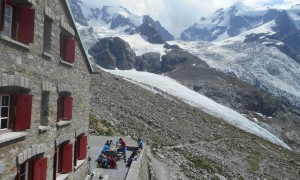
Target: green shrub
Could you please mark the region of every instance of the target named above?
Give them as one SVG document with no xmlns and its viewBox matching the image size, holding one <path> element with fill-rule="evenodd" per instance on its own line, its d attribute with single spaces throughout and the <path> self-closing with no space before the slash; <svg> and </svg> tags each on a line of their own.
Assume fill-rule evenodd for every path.
<svg viewBox="0 0 300 180">
<path fill-rule="evenodd" d="M 105 134 L 108 136 L 113 136 L 114 134 L 114 132 L 112 128 L 109 128 L 106 132 Z"/>
</svg>

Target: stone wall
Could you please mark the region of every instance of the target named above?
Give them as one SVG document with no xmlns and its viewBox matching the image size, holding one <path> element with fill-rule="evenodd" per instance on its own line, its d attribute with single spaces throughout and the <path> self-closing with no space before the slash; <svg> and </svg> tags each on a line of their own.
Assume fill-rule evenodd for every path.
<svg viewBox="0 0 300 180">
<path fill-rule="evenodd" d="M 21 90 L 33 95 L 32 106 L 31 127 L 15 139 L 14 132 L 10 129 L 0 129 L 0 160 L 0 179 L 7 180 L 14 179 L 17 173 L 17 169 L 18 165 L 35 156 L 42 156 L 48 158 L 47 165 L 47 179 L 53 179 L 54 150 L 57 145 L 65 141 L 74 144 L 76 137 L 83 133 L 88 135 L 88 124 L 90 95 L 89 91 L 90 81 L 90 75 L 87 58 L 83 52 L 79 40 L 76 36 L 76 45 L 75 62 L 71 64 L 63 62 L 60 57 L 60 33 L 62 29 L 66 30 L 75 35 L 75 28 L 71 18 L 70 18 L 66 4 L 63 0 L 43 0 L 35 1 L 31 0 L 32 6 L 35 10 L 35 30 L 34 42 L 29 44 L 23 44 L 15 41 L 3 36 L 0 37 L 0 94 L 3 93 L 3 89 L 8 89 Z M 57 100 L 60 92 L 69 92 L 73 98 L 73 116 L 70 122 L 62 125 L 57 123 Z M 43 49 L 44 23 L 45 17 L 52 19 L 51 50 L 45 53 Z M 69 179 L 84 179 L 87 173 L 87 161 L 83 160 L 80 167 L 74 169 L 69 175 Z M 43 92 L 49 92 L 48 105 L 42 104 L 42 96 Z M 41 121 L 47 121 L 47 126 L 41 126 Z M 41 112 L 46 107 L 49 112 Z M 11 134 L 14 138 L 10 138 Z"/>
<path fill-rule="evenodd" d="M 132 161 L 132 163 L 129 169 L 125 180 L 147 180 L 149 179 L 148 168 L 148 158 L 146 152 L 146 148 L 148 148 L 146 145 L 145 148 L 141 151 L 140 156 L 136 161 Z"/>
</svg>

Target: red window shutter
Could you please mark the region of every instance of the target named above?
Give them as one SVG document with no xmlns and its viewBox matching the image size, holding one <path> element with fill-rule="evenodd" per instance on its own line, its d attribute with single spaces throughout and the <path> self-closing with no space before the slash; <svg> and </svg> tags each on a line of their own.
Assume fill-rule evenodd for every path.
<svg viewBox="0 0 300 180">
<path fill-rule="evenodd" d="M 34 35 L 34 27 L 35 15 L 35 11 L 34 9 L 24 8 L 20 8 L 19 21 L 18 38 L 17 36 L 18 41 L 19 41 L 25 44 L 32 43 L 33 43 Z"/>
<path fill-rule="evenodd" d="M 84 159 L 86 158 L 87 150 L 87 136 L 81 136 L 79 142 L 80 140 L 79 144 L 80 142 L 79 158 L 80 159 Z"/>
<path fill-rule="evenodd" d="M 61 33 L 60 36 L 60 57 L 63 59 L 65 59 L 65 55 L 66 57 L 65 52 L 66 40 L 64 35 Z"/>
<path fill-rule="evenodd" d="M 72 114 L 73 98 L 70 96 L 66 96 L 65 98 L 64 96 L 63 109 L 64 109 L 63 118 L 64 120 L 68 120 L 72 119 Z"/>
<path fill-rule="evenodd" d="M 34 161 L 34 169 L 33 174 L 34 172 L 33 179 L 34 180 L 46 180 L 47 174 L 47 158 L 41 158 Z"/>
<path fill-rule="evenodd" d="M 0 0 L 0 6 L 1 20 L 0 18 L 1 31 L 4 31 L 5 24 L 5 20 L 6 6 L 6 0 Z"/>
<path fill-rule="evenodd" d="M 70 39 L 66 39 L 65 46 L 65 60 L 70 63 L 73 63 L 75 59 L 75 40 L 72 38 L 68 38 Z"/>
<path fill-rule="evenodd" d="M 57 121 L 59 121 L 59 119 L 63 118 L 63 104 L 64 98 L 62 97 L 58 97 L 57 106 Z"/>
<path fill-rule="evenodd" d="M 72 170 L 72 163 L 73 145 L 71 144 L 64 144 L 66 145 L 62 145 L 62 163 L 61 161 L 62 167 L 62 173 L 64 173 L 71 172 Z"/>
<path fill-rule="evenodd" d="M 21 130 L 30 129 L 31 120 L 32 104 L 32 95 L 30 94 L 20 94 L 18 95 L 17 96 L 16 115 L 15 126 L 15 130 Z"/>
</svg>

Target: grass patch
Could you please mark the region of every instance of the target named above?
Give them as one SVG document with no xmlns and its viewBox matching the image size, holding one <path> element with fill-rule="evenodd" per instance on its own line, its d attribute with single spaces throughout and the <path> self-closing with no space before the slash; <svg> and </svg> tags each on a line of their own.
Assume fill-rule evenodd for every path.
<svg viewBox="0 0 300 180">
<path fill-rule="evenodd" d="M 215 173 L 215 171 L 213 167 L 212 167 L 208 164 L 203 161 L 204 160 L 198 159 L 189 159 L 189 161 L 191 161 L 196 168 L 204 169 L 205 170 L 211 173 Z"/>
<path fill-rule="evenodd" d="M 124 95 L 123 98 L 125 100 L 130 100 L 128 101 L 134 100 L 132 98 L 127 95 Z"/>
<path fill-rule="evenodd" d="M 96 135 L 109 136 L 114 136 L 116 134 L 114 129 L 113 128 L 110 122 L 106 120 L 102 119 L 102 120 L 96 117 L 95 115 L 91 114 L 89 116 L 89 123 L 90 129 L 92 129 L 95 133 Z"/>
<path fill-rule="evenodd" d="M 259 171 L 260 167 L 259 166 L 259 162 L 260 162 L 258 157 L 254 154 L 251 154 L 251 155 L 247 157 L 246 161 L 250 167 L 252 172 L 254 172 Z"/>
</svg>

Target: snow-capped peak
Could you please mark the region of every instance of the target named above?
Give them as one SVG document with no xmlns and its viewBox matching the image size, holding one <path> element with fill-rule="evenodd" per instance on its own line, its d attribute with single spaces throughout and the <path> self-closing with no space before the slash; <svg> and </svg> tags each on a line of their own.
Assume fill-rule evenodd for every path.
<svg viewBox="0 0 300 180">
<path fill-rule="evenodd" d="M 108 15 L 109 15 L 109 16 L 111 19 L 119 15 L 121 15 L 126 18 L 128 18 L 131 14 L 127 9 L 121 6 L 103 6 L 102 11 Z"/>
<path fill-rule="evenodd" d="M 93 8 L 91 9 L 91 13 L 89 16 L 90 19 L 92 19 L 100 21 L 102 20 L 103 21 L 107 24 L 111 23 L 114 20 L 119 17 L 124 20 L 125 19 L 127 19 L 127 22 L 136 26 L 140 25 L 142 22 L 142 18 L 129 12 L 127 9 L 121 6 L 103 6 L 101 10 L 98 8 Z"/>
<path fill-rule="evenodd" d="M 239 13 L 250 11 L 252 11 L 255 9 L 251 7 L 246 5 L 239 1 L 235 3 L 228 8 L 227 7 L 226 12 L 231 14 L 232 13 L 236 14 Z"/>
</svg>

